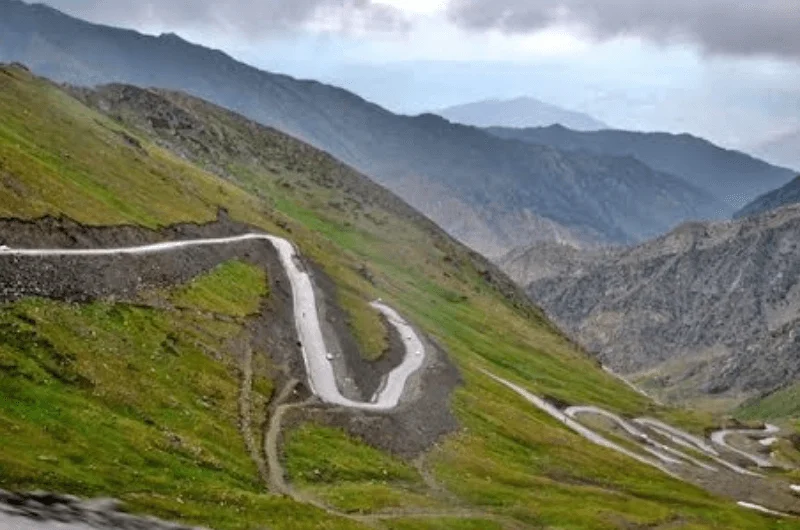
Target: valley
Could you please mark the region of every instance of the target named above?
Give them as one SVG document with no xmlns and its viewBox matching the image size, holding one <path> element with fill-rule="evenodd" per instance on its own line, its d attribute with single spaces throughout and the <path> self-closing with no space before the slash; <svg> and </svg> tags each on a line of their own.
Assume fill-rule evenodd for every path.
<svg viewBox="0 0 800 530">
<path fill-rule="evenodd" d="M 750 180 L 765 184 L 754 189 L 744 188 L 732 208 L 723 199 L 729 190 L 724 184 L 714 188 L 722 194 L 709 193 L 700 164 L 692 164 L 688 175 L 663 170 L 625 153 L 574 152 L 549 145 L 499 137 L 486 130 L 450 122 L 431 113 L 412 116 L 398 115 L 341 88 L 260 70 L 216 50 L 193 44 L 173 33 L 151 36 L 75 19 L 45 5 L 29 5 L 17 0 L 0 0 L 0 30 L 6 37 L 0 44 L 0 61 L 20 61 L 42 76 L 81 87 L 119 83 L 159 89 L 148 94 L 120 93 L 112 86 L 97 91 L 94 100 L 124 113 L 126 106 L 152 105 L 157 96 L 169 99 L 171 90 L 183 92 L 233 111 L 263 125 L 279 130 L 334 156 L 389 189 L 467 246 L 495 260 L 512 249 L 555 239 L 589 247 L 601 244 L 633 244 L 658 236 L 688 220 L 722 218 L 767 190 L 772 181 L 754 177 L 781 175 L 782 170 L 768 166 Z M 182 123 L 157 119 L 149 125 L 165 135 Z M 672 160 L 690 158 L 680 151 Z"/>
<path fill-rule="evenodd" d="M 121 5 L 0 0 L 0 64 L 0 528 L 57 530 L 207 528 L 215 530 L 480 529 L 787 529 L 800 527 L 800 183 L 795 172 L 674 128 L 679 115 L 713 138 L 776 137 L 758 152 L 777 162 L 791 161 L 790 116 L 791 92 L 773 89 L 782 66 L 729 56 L 703 47 L 659 55 L 686 44 L 658 38 L 657 57 L 636 66 L 650 51 L 596 27 L 558 39 L 520 13 L 486 29 L 480 0 L 465 23 L 465 2 L 454 0 L 429 12 L 382 2 L 218 3 L 188 8 L 167 2 Z M 276 63 L 323 73 L 349 70 L 398 73 L 438 62 L 413 59 L 413 53 L 457 53 L 470 59 L 442 69 L 477 73 L 463 86 L 367 79 L 379 101 L 401 102 L 389 110 L 343 88 L 269 71 Z M 585 110 L 615 124 L 635 121 L 614 112 L 615 82 L 631 86 L 630 115 L 650 100 L 673 132 L 611 129 Z M 546 86 L 513 86 L 513 70 L 537 71 L 513 57 L 539 53 L 541 71 L 558 73 L 564 97 L 547 88 L 557 105 L 538 100 Z M 568 80 L 558 64 L 581 61 L 591 76 Z M 714 95 L 709 109 L 681 109 L 704 91 Z M 403 87 L 420 84 L 431 93 L 403 102 Z M 763 83 L 757 91 L 732 73 L 739 68 Z M 732 130 L 747 120 L 775 131 Z M 503 79 L 481 79 L 480 71 L 507 71 Z M 724 71 L 738 93 L 713 80 Z M 402 62 L 380 66 L 393 48 Z M 399 109 L 444 109 L 405 116 Z M 615 70 L 630 60 L 634 78 Z M 716 58 L 713 70 L 698 49 Z M 503 63 L 478 60 L 499 53 Z M 710 114 L 728 105 L 725 119 Z"/>
</svg>

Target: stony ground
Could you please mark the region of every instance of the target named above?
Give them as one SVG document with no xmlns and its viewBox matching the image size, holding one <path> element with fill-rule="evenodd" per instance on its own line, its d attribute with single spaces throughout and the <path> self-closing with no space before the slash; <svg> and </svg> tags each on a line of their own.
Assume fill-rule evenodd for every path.
<svg viewBox="0 0 800 530">
<path fill-rule="evenodd" d="M 24 494 L 16 494 L 0 490 L 0 529 L 17 530 L 85 530 L 93 529 L 104 530 L 193 530 L 188 527 L 151 518 L 136 517 L 120 511 L 120 504 L 112 499 L 81 500 L 76 497 L 43 492 Z"/>
<path fill-rule="evenodd" d="M 560 253 L 543 252 L 544 266 L 527 266 L 536 280 L 529 284 L 529 293 L 561 326 L 618 373 L 645 376 L 648 388 L 669 399 L 680 400 L 709 397 L 729 404 L 777 390 L 800 376 L 800 338 L 796 333 L 800 309 L 800 206 L 790 208 L 734 222 L 686 225 L 661 238 L 629 250 L 596 253 L 559 272 L 550 265 L 559 263 Z M 538 263 L 536 248 L 506 267 L 524 281 L 526 272 L 520 270 L 520 261 Z"/>
</svg>

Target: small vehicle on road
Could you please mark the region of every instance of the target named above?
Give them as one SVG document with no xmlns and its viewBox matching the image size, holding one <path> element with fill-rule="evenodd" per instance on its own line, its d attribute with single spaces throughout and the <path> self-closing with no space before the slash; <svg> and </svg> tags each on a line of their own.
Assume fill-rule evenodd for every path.
<svg viewBox="0 0 800 530">
<path fill-rule="evenodd" d="M 7 252 L 11 250 L 11 249 L 9 246 L 5 245 L 0 245 L 0 252 Z"/>
<path fill-rule="evenodd" d="M 329 361 L 333 361 L 334 359 L 334 355 L 330 353 L 329 352 L 326 356 L 326 359 Z"/>
</svg>

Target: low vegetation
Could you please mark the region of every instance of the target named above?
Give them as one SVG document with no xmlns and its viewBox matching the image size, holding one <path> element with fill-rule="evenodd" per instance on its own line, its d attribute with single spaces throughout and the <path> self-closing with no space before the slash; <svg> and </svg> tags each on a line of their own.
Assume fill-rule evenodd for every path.
<svg viewBox="0 0 800 530">
<path fill-rule="evenodd" d="M 204 311 L 236 317 L 244 317 L 257 313 L 261 301 L 268 293 L 268 286 L 264 271 L 254 266 L 238 261 L 233 261 L 222 264 L 210 273 L 194 280 L 188 285 L 178 290 L 171 298 L 172 303 L 181 308 L 192 308 Z"/>
<path fill-rule="evenodd" d="M 793 384 L 784 389 L 779 391 L 764 398 L 753 400 L 743 405 L 739 410 L 737 415 L 743 419 L 752 420 L 778 420 L 793 419 L 800 422 L 800 384 Z"/>
<path fill-rule="evenodd" d="M 132 509 L 222 529 L 254 528 L 268 520 L 281 524 L 291 516 L 295 528 L 320 528 L 321 513 L 280 498 L 267 496 L 238 430 L 238 366 L 228 353 L 226 342 L 243 332 L 240 323 L 222 322 L 191 307 L 178 311 L 100 302 L 80 306 L 33 299 L 2 307 L 0 314 L 0 434 L 0 481 L 3 487 L 25 490 L 47 489 L 87 496 L 117 496 Z M 330 519 L 329 528 L 347 528 L 351 525 Z M 257 386 L 255 396 L 266 402 L 270 395 L 261 395 Z"/>
<path fill-rule="evenodd" d="M 287 473 L 295 487 L 312 494 L 338 509 L 350 513 L 373 513 L 392 508 L 409 507 L 442 508 L 441 504 L 426 496 L 426 488 L 419 473 L 407 464 L 348 437 L 344 431 L 307 424 L 288 433 L 285 444 Z"/>
</svg>

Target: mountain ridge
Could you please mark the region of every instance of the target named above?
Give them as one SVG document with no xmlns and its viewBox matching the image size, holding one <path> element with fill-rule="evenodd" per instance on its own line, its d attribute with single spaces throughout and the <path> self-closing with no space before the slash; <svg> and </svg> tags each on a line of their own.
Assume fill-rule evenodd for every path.
<svg viewBox="0 0 800 530">
<path fill-rule="evenodd" d="M 317 149 L 190 95 L 120 86 L 101 88 L 91 109 L 62 88 L 18 68 L 0 68 L 0 235 L 16 247 L 108 248 L 256 231 L 278 234 L 293 242 L 326 310 L 321 323 L 353 353 L 347 362 L 372 365 L 364 355 L 375 346 L 381 363 L 399 343 L 378 315 L 368 312 L 369 302 L 379 298 L 397 309 L 461 374 L 460 384 L 440 362 L 426 369 L 425 376 L 440 379 L 423 391 L 437 406 L 412 404 L 389 415 L 330 408 L 309 400 L 294 323 L 297 316 L 281 265 L 265 245 L 192 249 L 133 260 L 68 257 L 30 261 L 0 252 L 0 274 L 7 289 L 0 290 L 0 417 L 8 429 L 0 429 L 0 487 L 9 490 L 45 489 L 87 496 L 117 497 L 130 511 L 222 530 L 248 530 L 252 528 L 361 530 L 373 522 L 410 529 L 421 525 L 486 527 L 486 521 L 516 527 L 608 525 L 609 520 L 656 526 L 678 517 L 698 527 L 764 528 L 764 517 L 737 508 L 746 480 L 734 476 L 711 493 L 589 442 L 484 374 L 485 369 L 555 403 L 589 403 L 628 417 L 655 416 L 700 434 L 719 425 L 712 419 L 656 405 L 602 370 L 554 328 L 528 300 L 501 293 L 508 280 L 483 258 L 458 243 L 383 188 Z M 426 450 L 445 421 L 430 414 L 444 408 L 458 421 L 430 452 Z M 399 431 L 408 432 L 421 446 L 404 446 Z M 514 499 L 514 511 L 496 499 Z M 457 387 L 451 397 L 442 377 Z"/>
<path fill-rule="evenodd" d="M 678 177 L 713 194 L 716 198 L 726 203 L 725 213 L 730 215 L 756 197 L 788 182 L 795 174 L 792 170 L 771 165 L 743 152 L 720 147 L 704 139 L 688 134 L 678 134 L 658 132 L 640 132 L 613 130 L 582 132 L 559 126 L 521 129 L 488 128 L 489 132 L 504 138 L 511 138 L 570 151 L 585 151 L 623 156 L 632 156 L 655 169 Z"/>
<path fill-rule="evenodd" d="M 528 282 L 528 293 L 568 332 L 614 371 L 631 377 L 647 391 L 673 402 L 703 403 L 718 410 L 729 410 L 748 399 L 757 399 L 786 387 L 800 374 L 795 361 L 800 349 L 794 331 L 798 327 L 800 246 L 800 206 L 794 205 L 734 221 L 707 223 L 689 222 L 664 236 L 629 249 L 606 249 L 591 253 L 557 246 L 549 250 L 538 247 L 511 255 L 503 267 L 521 282 Z"/>
<path fill-rule="evenodd" d="M 785 133 L 784 134 L 755 146 L 749 149 L 753 154 L 776 164 L 784 165 L 795 170 L 800 170 L 800 142 L 800 129 Z"/>
<path fill-rule="evenodd" d="M 463 242 L 493 258 L 546 237 L 588 244 L 599 242 L 632 243 L 657 235 L 690 218 L 718 218 L 721 204 L 700 189 L 627 158 L 569 154 L 550 148 L 503 140 L 473 127 L 455 125 L 432 115 L 401 117 L 340 88 L 261 71 L 236 61 L 221 52 L 197 46 L 173 36 L 152 37 L 76 20 L 49 8 L 33 8 L 16 0 L 0 0 L 6 15 L 1 21 L 0 59 L 23 61 L 34 71 L 71 84 L 101 84 L 116 82 L 186 91 L 315 145 L 392 190 Z"/>
</svg>

